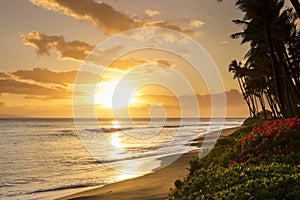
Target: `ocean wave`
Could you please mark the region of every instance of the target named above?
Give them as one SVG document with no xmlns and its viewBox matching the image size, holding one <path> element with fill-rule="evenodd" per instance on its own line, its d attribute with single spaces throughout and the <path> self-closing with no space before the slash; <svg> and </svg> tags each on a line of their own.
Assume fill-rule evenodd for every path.
<svg viewBox="0 0 300 200">
<path fill-rule="evenodd" d="M 162 127 L 165 128 L 178 128 L 183 127 L 185 126 L 175 125 L 166 125 Z"/>
<path fill-rule="evenodd" d="M 128 161 L 132 162 L 137 159 L 150 158 L 148 157 L 158 156 L 162 154 L 155 152 L 157 153 L 152 153 L 142 154 L 134 156 L 124 157 L 126 158 L 115 159 L 105 160 L 107 159 L 103 160 L 96 160 L 91 162 L 91 163 L 96 164 L 111 164 L 109 163 L 119 164 L 125 162 L 130 162 Z"/>
<path fill-rule="evenodd" d="M 84 129 L 91 132 L 95 132 L 102 133 L 100 132 L 107 133 L 121 131 L 134 129 L 132 128 L 126 127 L 128 128 L 105 128 L 89 129 Z"/>
<path fill-rule="evenodd" d="M 180 125 L 166 125 L 162 126 L 156 126 L 140 127 L 132 127 L 116 128 L 105 128 L 89 129 L 84 129 L 91 132 L 97 132 L 102 133 L 100 132 L 107 133 L 115 132 L 119 131 L 123 131 L 135 129 L 137 130 L 138 129 L 153 129 L 166 128 L 164 129 L 178 128 L 188 126 L 196 126 L 194 125 L 182 125 L 184 126 Z"/>
<path fill-rule="evenodd" d="M 105 184 L 88 183 L 84 183 L 86 184 L 76 184 L 68 185 L 52 188 L 46 189 L 42 189 L 31 192 L 26 193 L 29 194 L 33 194 L 46 192 L 50 192 L 62 190 L 71 189 L 75 189 L 87 187 L 99 186 L 99 187 Z"/>
<path fill-rule="evenodd" d="M 77 136 L 76 131 L 74 130 L 64 129 L 66 130 L 58 130 L 57 133 L 50 133 L 49 136 L 54 137 L 73 137 Z"/>
<path fill-rule="evenodd" d="M 135 160 L 142 159 L 148 159 L 152 157 L 164 156 L 170 154 L 176 154 L 179 152 L 175 152 L 173 151 L 175 150 L 168 148 L 172 146 L 162 145 L 161 145 L 157 147 L 150 147 L 139 149 L 134 150 L 139 152 L 140 153 L 133 156 L 130 156 L 122 158 L 116 159 L 106 159 L 89 161 L 89 164 L 116 164 L 116 165 L 127 162 L 134 162 Z M 164 151 L 157 151 L 160 149 L 164 149 Z M 174 147 L 173 144 L 172 147 Z M 178 148 L 180 146 L 179 144 Z"/>
</svg>

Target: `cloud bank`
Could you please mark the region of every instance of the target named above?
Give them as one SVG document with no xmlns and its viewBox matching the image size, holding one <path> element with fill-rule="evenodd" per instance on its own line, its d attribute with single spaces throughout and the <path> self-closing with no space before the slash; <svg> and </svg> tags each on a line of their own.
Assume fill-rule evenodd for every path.
<svg viewBox="0 0 300 200">
<path fill-rule="evenodd" d="M 70 86 L 73 85 L 76 79 L 78 71 L 65 71 L 67 72 L 59 71 L 55 71 L 45 68 L 32 68 L 34 69 L 22 70 L 18 70 L 10 73 L 6 73 L 0 72 L 0 94 L 11 94 L 26 95 L 27 98 L 48 99 L 70 99 L 72 96 L 72 91 L 70 90 Z M 94 80 L 98 80 L 98 75 L 87 72 L 82 72 L 81 76 L 82 78 L 81 82 L 76 82 L 79 84 L 95 84 Z M 102 81 L 108 81 L 107 78 Z"/>
<path fill-rule="evenodd" d="M 50 36 L 33 31 L 25 35 L 23 35 L 23 41 L 25 45 L 30 45 L 34 47 L 35 48 L 38 55 L 49 55 L 51 54 L 51 50 L 56 49 L 59 54 L 59 57 L 62 59 L 83 60 L 88 56 L 91 51 L 95 46 L 90 45 L 84 42 L 76 40 L 70 42 L 66 42 L 63 36 Z"/>
<path fill-rule="evenodd" d="M 160 27 L 167 28 L 182 32 L 190 35 L 195 36 L 193 30 L 187 30 L 183 29 L 178 26 L 166 21 L 147 22 L 140 19 L 135 19 L 129 15 L 121 11 L 117 10 L 111 6 L 101 1 L 87 0 L 30 0 L 30 2 L 37 6 L 44 8 L 51 11 L 60 12 L 64 14 L 76 18 L 74 19 L 86 20 L 90 21 L 106 34 L 110 35 L 122 32 L 131 29 L 141 27 Z M 158 11 L 150 10 L 146 10 L 145 15 L 150 18 L 160 14 L 162 14 Z M 192 23 L 195 24 L 195 20 L 191 20 Z M 196 27 L 201 24 L 196 23 Z"/>
<path fill-rule="evenodd" d="M 63 72 L 53 71 L 46 68 L 32 68 L 34 69 L 26 70 L 18 70 L 14 72 L 10 73 L 15 76 L 19 79 L 28 80 L 32 80 L 36 82 L 43 83 L 57 84 L 62 85 L 73 84 L 75 81 L 78 71 L 69 71 Z M 83 77 L 84 81 L 85 82 L 80 84 L 89 84 L 94 83 L 90 81 L 98 79 L 98 75 L 87 72 L 81 72 L 81 77 Z"/>
<path fill-rule="evenodd" d="M 29 83 L 13 79 L 3 79 L 1 80 L 0 81 L 0 95 L 5 93 L 14 94 L 28 95 L 41 96 L 46 98 L 47 99 L 63 99 L 68 98 L 71 96 L 71 92 L 67 91 L 66 89 L 60 88 L 55 88 L 45 87 L 37 84 Z"/>
</svg>

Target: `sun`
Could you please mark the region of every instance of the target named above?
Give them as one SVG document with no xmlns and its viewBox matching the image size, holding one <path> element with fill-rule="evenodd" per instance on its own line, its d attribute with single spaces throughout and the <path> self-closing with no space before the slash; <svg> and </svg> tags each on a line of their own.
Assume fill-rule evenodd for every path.
<svg viewBox="0 0 300 200">
<path fill-rule="evenodd" d="M 117 109 L 126 107 L 132 104 L 135 104 L 139 102 L 137 98 L 135 96 L 137 95 L 132 95 L 130 99 L 128 99 L 133 91 L 133 87 L 129 83 L 124 81 L 120 82 L 116 80 L 111 81 L 103 82 L 102 82 L 97 85 L 94 96 L 94 104 L 100 106 L 104 108 L 113 108 Z"/>
</svg>

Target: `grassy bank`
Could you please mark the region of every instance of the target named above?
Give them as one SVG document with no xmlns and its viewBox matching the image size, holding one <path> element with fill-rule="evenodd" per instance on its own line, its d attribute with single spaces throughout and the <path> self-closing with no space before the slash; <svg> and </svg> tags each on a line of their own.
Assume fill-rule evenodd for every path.
<svg viewBox="0 0 300 200">
<path fill-rule="evenodd" d="M 249 123 L 244 127 L 226 137 L 220 138 L 214 148 L 205 158 L 201 159 L 196 158 L 190 161 L 189 175 L 183 180 L 177 180 L 175 183 L 176 188 L 172 190 L 169 199 L 300 199 L 300 120 L 296 118 L 291 119 L 275 120 L 264 122 Z"/>
</svg>

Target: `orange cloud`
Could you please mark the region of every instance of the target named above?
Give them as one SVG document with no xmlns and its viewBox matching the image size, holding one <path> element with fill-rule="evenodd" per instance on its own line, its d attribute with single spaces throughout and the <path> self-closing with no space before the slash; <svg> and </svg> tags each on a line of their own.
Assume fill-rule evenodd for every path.
<svg viewBox="0 0 300 200">
<path fill-rule="evenodd" d="M 141 66 L 147 64 L 151 64 L 158 65 L 154 70 L 158 70 L 162 67 L 173 67 L 176 65 L 170 62 L 171 61 L 161 59 L 157 59 L 153 61 L 152 60 L 142 59 L 130 58 L 128 59 L 119 59 L 114 61 L 109 67 L 112 70 L 123 71 L 127 71 L 136 67 Z M 145 68 L 141 70 L 143 70 L 146 73 L 151 73 L 153 72 L 153 69 Z"/>
<path fill-rule="evenodd" d="M 46 98 L 47 99 L 62 99 L 71 97 L 71 92 L 68 91 L 62 88 L 50 88 L 38 85 L 39 84 L 33 84 L 20 81 L 12 79 L 3 79 L 1 80 L 0 81 L 0 94 L 15 94 L 28 95 L 41 96 Z"/>
<path fill-rule="evenodd" d="M 157 64 L 167 67 L 173 67 L 176 65 L 167 60 L 157 59 L 156 62 Z"/>
<path fill-rule="evenodd" d="M 50 55 L 50 53 L 52 49 L 56 49 L 59 54 L 60 59 L 83 60 L 90 52 L 95 47 L 84 42 L 75 40 L 76 41 L 66 42 L 63 36 L 48 36 L 44 34 L 41 34 L 35 31 L 34 31 L 22 36 L 23 37 L 23 41 L 25 45 L 30 45 L 36 48 L 36 51 L 38 55 Z"/>
<path fill-rule="evenodd" d="M 126 71 L 134 68 L 141 65 L 149 63 L 149 61 L 148 60 L 136 59 L 130 58 L 132 59 L 119 59 L 114 61 L 109 67 L 110 69 L 115 70 L 122 71 Z"/>
<path fill-rule="evenodd" d="M 0 72 L 0 78 L 9 78 L 11 76 L 9 74 L 2 72 Z"/>
<path fill-rule="evenodd" d="M 83 0 L 30 0 L 33 4 L 44 8 L 52 11 L 61 12 L 66 15 L 71 16 L 77 19 L 86 20 L 90 21 L 107 34 L 111 35 L 128 30 L 133 28 L 144 27 L 160 27 L 167 28 L 185 33 L 190 35 L 194 35 L 192 30 L 183 30 L 178 26 L 165 21 L 151 22 L 149 23 L 145 21 L 134 19 L 128 15 L 120 11 L 115 10 L 113 7 L 101 1 L 87 0 L 81 1 Z M 145 14 L 152 17 L 156 15 L 160 14 L 159 11 L 147 10 L 146 9 Z"/>
<path fill-rule="evenodd" d="M 103 2 L 97 2 L 93 0 L 60 0 L 31 0 L 32 3 L 38 6 L 40 6 L 49 10 L 62 12 L 67 15 L 71 16 L 77 19 L 89 20 L 92 22 L 106 33 L 111 34 L 124 31 L 133 28 L 138 27 L 139 23 L 131 18 L 126 14 L 116 10 L 111 6 Z"/>
<path fill-rule="evenodd" d="M 160 11 L 156 10 L 152 10 L 149 9 L 145 10 L 145 15 L 148 17 L 152 18 L 153 17 L 161 14 Z"/>
<path fill-rule="evenodd" d="M 49 99 L 69 99 L 73 93 L 70 90 L 70 85 L 77 84 L 95 84 L 99 82 L 100 75 L 87 72 L 80 72 L 80 80 L 76 80 L 77 75 L 79 71 L 64 71 L 66 72 L 55 71 L 45 68 L 32 68 L 34 69 L 19 70 L 9 73 L 0 72 L 0 94 L 16 94 L 25 95 L 25 98 L 30 99 L 38 99 L 42 100 Z M 104 76 L 105 77 L 101 77 L 101 81 L 108 81 L 112 78 Z"/>
<path fill-rule="evenodd" d="M 10 73 L 21 79 L 26 80 L 31 80 L 42 83 L 51 83 L 63 85 L 69 84 L 73 84 L 75 81 L 78 72 L 76 71 L 69 71 L 63 72 L 53 71 L 46 68 L 33 68 L 35 69 L 25 70 L 18 70 L 14 72 Z M 80 74 L 82 78 L 80 79 L 84 81 L 85 82 L 80 84 L 85 84 L 94 83 L 93 79 L 94 80 L 96 80 L 100 77 L 98 75 L 87 72 L 80 72 Z"/>
<path fill-rule="evenodd" d="M 193 27 L 198 28 L 205 24 L 203 21 L 199 20 L 189 20 L 190 26 Z"/>
</svg>

